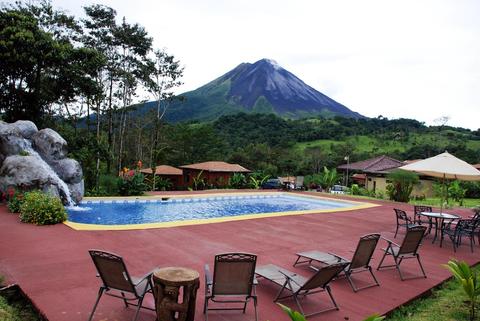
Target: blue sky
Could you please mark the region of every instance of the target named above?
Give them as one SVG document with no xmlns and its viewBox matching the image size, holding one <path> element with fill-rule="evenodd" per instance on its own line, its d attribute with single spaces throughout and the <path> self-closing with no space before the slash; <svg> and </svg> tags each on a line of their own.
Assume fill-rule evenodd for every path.
<svg viewBox="0 0 480 321">
<path fill-rule="evenodd" d="M 78 16 L 82 13 L 81 7 L 93 3 L 101 3 L 115 8 L 120 18 L 125 16 L 130 23 L 139 22 L 154 38 L 156 47 L 163 48 L 178 58 L 185 67 L 184 82 L 178 93 L 194 89 L 221 75 L 243 62 L 254 62 L 262 58 L 271 58 L 311 86 L 355 111 L 370 117 L 381 115 L 390 118 L 413 118 L 433 125 L 439 118 L 447 116 L 449 125 L 476 129 L 480 127 L 480 35 L 480 1 L 412 0 L 398 1 L 372 0 L 316 1 L 299 0 L 293 1 L 250 0 L 236 1 L 207 0 L 117 1 L 110 0 L 88 1 L 54 0 L 53 5 Z"/>
</svg>

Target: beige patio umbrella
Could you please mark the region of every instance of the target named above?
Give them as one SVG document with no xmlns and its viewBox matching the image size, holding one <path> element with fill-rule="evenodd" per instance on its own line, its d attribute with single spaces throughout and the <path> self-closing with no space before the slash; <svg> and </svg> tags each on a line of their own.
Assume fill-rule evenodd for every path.
<svg viewBox="0 0 480 321">
<path fill-rule="evenodd" d="M 446 152 L 444 153 L 400 167 L 399 169 L 416 172 L 416 173 L 433 177 L 442 178 L 443 184 L 443 189 L 445 188 L 445 179 L 469 181 L 480 181 L 480 171 L 466 162 Z M 443 194 L 442 196 L 441 212 L 443 205 Z"/>
</svg>

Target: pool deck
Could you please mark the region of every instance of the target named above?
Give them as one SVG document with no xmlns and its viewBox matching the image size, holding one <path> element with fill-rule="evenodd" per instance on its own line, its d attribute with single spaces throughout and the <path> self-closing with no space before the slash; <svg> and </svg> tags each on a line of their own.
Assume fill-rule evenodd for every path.
<svg viewBox="0 0 480 321">
<path fill-rule="evenodd" d="M 412 205 L 367 200 L 382 206 L 352 211 L 263 218 L 201 225 L 184 226 L 158 229 L 119 231 L 76 231 L 63 224 L 40 227 L 19 223 L 18 216 L 8 213 L 5 206 L 0 206 L 0 274 L 5 275 L 8 281 L 18 283 L 35 304 L 50 321 L 86 321 L 93 305 L 100 281 L 95 277 L 96 272 L 87 251 L 92 248 L 108 250 L 123 256 L 132 275 L 142 275 L 153 267 L 182 266 L 199 270 L 201 277 L 201 286 L 198 293 L 196 320 L 205 320 L 202 313 L 204 286 L 203 267 L 206 262 L 212 266 L 215 254 L 226 252 L 250 252 L 258 255 L 258 265 L 273 263 L 308 277 L 313 273 L 305 267 L 292 268 L 296 252 L 315 249 L 332 252 L 348 257 L 352 255 L 360 235 L 377 232 L 391 239 L 395 230 L 393 207 L 403 208 L 412 216 Z M 373 313 L 383 314 L 415 298 L 442 282 L 450 276 L 449 272 L 441 266 L 453 257 L 475 264 L 480 261 L 480 247 L 476 246 L 473 255 L 466 243 L 454 254 L 450 241 L 446 241 L 443 248 L 431 243 L 429 236 L 419 251 L 428 277 L 401 282 L 396 270 L 374 271 L 381 285 L 354 293 L 343 278 L 332 282 L 332 291 L 340 309 L 309 318 L 311 320 L 347 320 L 358 321 Z M 257 288 L 259 300 L 259 320 L 285 321 L 290 319 L 271 301 L 278 290 L 272 283 L 261 281 Z M 133 315 L 133 308 L 125 309 L 119 299 L 105 297 L 100 301 L 95 320 L 129 320 Z M 236 312 L 209 312 L 209 320 L 254 320 L 253 309 L 249 306 L 246 315 Z M 317 294 L 303 300 L 307 312 L 320 307 L 328 301 L 325 294 Z M 415 260 L 406 260 L 404 269 L 406 273 L 419 273 Z M 381 241 L 372 263 L 375 268 L 381 257 L 385 242 Z M 153 312 L 142 310 L 138 320 L 155 320 Z M 470 215 L 471 211 L 463 209 L 449 211 L 465 216 Z M 368 280 L 365 272 L 356 276 L 357 281 Z M 145 304 L 152 305 L 154 300 L 149 296 Z M 401 242 L 403 234 L 399 233 L 395 241 Z M 292 301 L 284 301 L 288 306 L 295 307 Z M 366 201 L 361 199 L 344 198 L 348 200 Z M 337 198 L 344 197 L 312 193 Z"/>
</svg>

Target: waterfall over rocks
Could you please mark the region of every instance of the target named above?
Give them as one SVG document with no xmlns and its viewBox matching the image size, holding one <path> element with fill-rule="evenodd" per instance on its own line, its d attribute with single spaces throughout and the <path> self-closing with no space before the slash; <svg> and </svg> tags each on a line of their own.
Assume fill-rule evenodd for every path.
<svg viewBox="0 0 480 321">
<path fill-rule="evenodd" d="M 38 189 L 51 193 L 60 197 L 65 205 L 72 206 L 81 201 L 84 193 L 84 185 L 82 168 L 76 160 L 67 157 L 67 142 L 56 132 L 49 128 L 38 130 L 34 122 L 21 120 L 14 123 L 0 122 L 0 188 L 4 190 L 10 186 L 23 189 Z"/>
</svg>

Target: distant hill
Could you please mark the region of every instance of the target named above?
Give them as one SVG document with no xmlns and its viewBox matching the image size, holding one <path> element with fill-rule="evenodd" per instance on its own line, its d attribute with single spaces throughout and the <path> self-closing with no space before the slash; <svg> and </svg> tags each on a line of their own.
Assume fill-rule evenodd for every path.
<svg viewBox="0 0 480 321">
<path fill-rule="evenodd" d="M 252 113 L 273 113 L 283 117 L 292 118 L 300 118 L 314 116 L 322 116 L 326 117 L 339 116 L 355 118 L 360 118 L 364 117 L 309 86 L 293 74 L 283 68 L 274 61 L 269 59 L 263 59 L 253 63 L 243 63 L 220 77 L 195 90 L 181 94 L 186 100 L 173 102 L 169 107 L 165 115 L 165 119 L 170 122 L 176 122 L 192 120 L 206 121 L 216 119 L 220 116 L 234 114 L 241 112 Z M 136 114 L 144 114 L 155 108 L 157 102 L 147 102 L 137 108 Z"/>
</svg>

